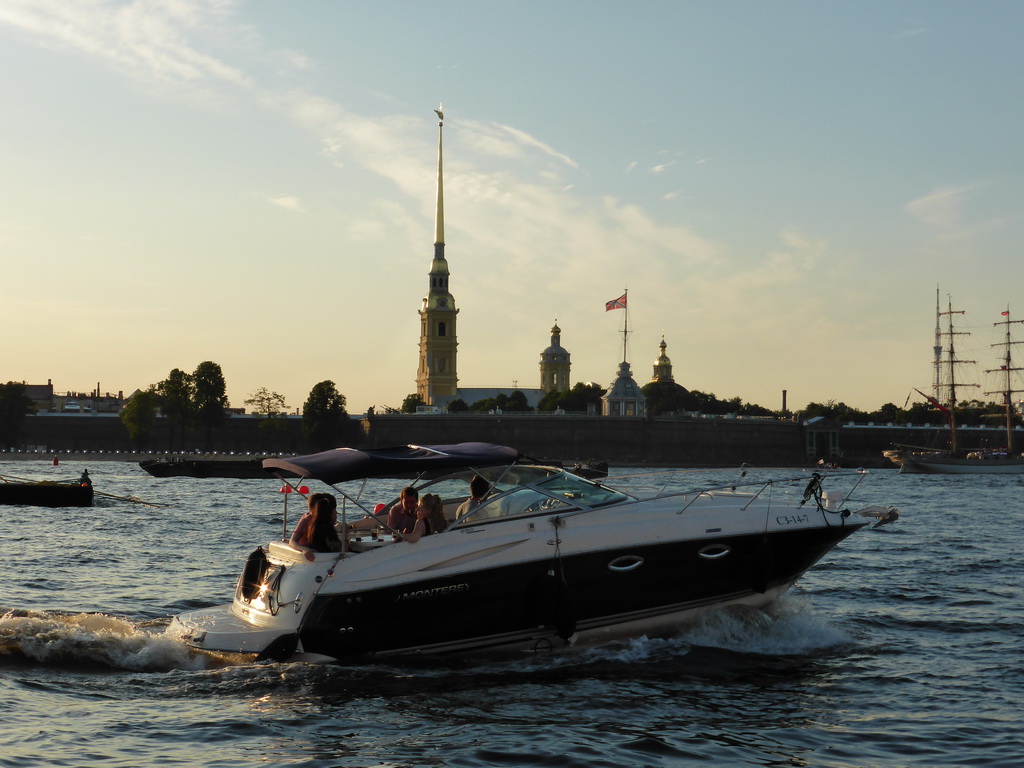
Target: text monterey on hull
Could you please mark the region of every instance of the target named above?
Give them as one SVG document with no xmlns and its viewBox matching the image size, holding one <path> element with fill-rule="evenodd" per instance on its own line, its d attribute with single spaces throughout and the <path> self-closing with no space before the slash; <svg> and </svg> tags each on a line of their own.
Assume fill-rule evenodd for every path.
<svg viewBox="0 0 1024 768">
<path fill-rule="evenodd" d="M 842 540 L 867 524 L 893 521 L 899 513 L 891 507 L 873 506 L 850 512 L 846 496 L 832 495 L 821 487 L 833 474 L 758 482 L 745 492 L 734 486 L 646 494 L 645 498 L 575 476 L 563 469 L 522 463 L 515 449 L 482 443 L 361 450 L 342 448 L 308 456 L 266 459 L 263 465 L 298 490 L 295 479 L 327 482 L 338 494 L 343 551 L 311 554 L 280 540 L 252 552 L 238 581 L 233 603 L 176 616 L 171 630 L 195 648 L 279 660 L 342 660 L 360 657 L 502 649 L 541 650 L 669 631 L 703 608 L 731 604 L 761 607 L 778 598 L 808 569 Z M 374 505 L 359 498 L 368 478 L 415 477 L 419 492 L 439 495 L 450 523 L 444 531 L 411 542 L 385 528 L 386 510 L 371 520 Z M 454 517 L 474 474 L 490 483 L 490 494 L 473 511 Z M 855 488 L 864 473 L 845 473 Z M 352 529 L 370 524 L 375 530 Z"/>
</svg>

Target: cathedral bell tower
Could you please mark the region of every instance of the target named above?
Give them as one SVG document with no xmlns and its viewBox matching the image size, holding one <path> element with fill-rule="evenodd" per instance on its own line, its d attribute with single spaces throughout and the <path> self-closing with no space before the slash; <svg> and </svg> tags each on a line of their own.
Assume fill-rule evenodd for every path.
<svg viewBox="0 0 1024 768">
<path fill-rule="evenodd" d="M 551 344 L 541 354 L 540 366 L 541 388 L 545 393 L 556 392 L 568 392 L 570 375 L 570 353 L 560 345 L 560 329 L 556 322 L 551 331 Z"/>
<path fill-rule="evenodd" d="M 434 255 L 429 274 L 429 288 L 419 311 L 421 326 L 417 380 L 417 393 L 426 405 L 445 405 L 457 396 L 457 376 L 456 355 L 457 351 L 456 318 L 458 311 L 449 289 L 449 270 L 444 251 L 443 178 L 442 150 L 443 112 L 441 106 L 435 111 L 439 119 L 437 185 Z"/>
</svg>

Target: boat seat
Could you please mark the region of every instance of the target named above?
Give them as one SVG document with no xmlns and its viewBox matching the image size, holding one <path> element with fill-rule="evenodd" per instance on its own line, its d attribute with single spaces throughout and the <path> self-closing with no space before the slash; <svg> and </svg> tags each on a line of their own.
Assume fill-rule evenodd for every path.
<svg viewBox="0 0 1024 768">
<path fill-rule="evenodd" d="M 278 541 L 274 541 L 269 544 L 268 551 L 269 556 L 278 560 L 288 562 L 308 562 L 305 558 L 304 552 L 291 546 L 288 542 Z M 336 553 L 318 553 L 317 557 L 333 556 Z"/>
</svg>

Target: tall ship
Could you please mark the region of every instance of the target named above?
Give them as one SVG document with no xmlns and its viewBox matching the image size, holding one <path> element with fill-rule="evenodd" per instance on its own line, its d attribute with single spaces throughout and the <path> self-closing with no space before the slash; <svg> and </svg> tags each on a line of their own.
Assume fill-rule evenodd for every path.
<svg viewBox="0 0 1024 768">
<path fill-rule="evenodd" d="M 937 300 L 936 315 L 936 372 L 933 397 L 920 393 L 946 416 L 949 426 L 949 449 L 938 451 L 902 446 L 885 454 L 899 466 L 902 473 L 963 474 L 1024 474 L 1024 457 L 1015 446 L 1015 426 L 1016 412 L 1013 399 L 1015 394 L 1020 394 L 1024 389 L 1014 388 L 1014 374 L 1024 369 L 1014 366 L 1012 353 L 1015 346 L 1024 343 L 1013 339 L 1013 325 L 1024 324 L 1024 320 L 1012 320 L 1009 308 L 1001 313 L 1002 319 L 992 325 L 1004 328 L 1003 340 L 992 345 L 1000 349 L 998 368 L 985 370 L 990 374 L 998 374 L 999 388 L 984 394 L 1001 396 L 1005 419 L 1005 446 L 993 449 L 963 450 L 960 445 L 956 411 L 958 390 L 968 385 L 961 382 L 958 375 L 960 366 L 973 362 L 957 358 L 955 338 L 967 334 L 954 328 L 954 315 L 964 315 L 963 311 L 953 311 L 950 300 L 945 311 L 940 311 Z M 946 331 L 941 329 L 943 317 L 946 322 Z"/>
</svg>

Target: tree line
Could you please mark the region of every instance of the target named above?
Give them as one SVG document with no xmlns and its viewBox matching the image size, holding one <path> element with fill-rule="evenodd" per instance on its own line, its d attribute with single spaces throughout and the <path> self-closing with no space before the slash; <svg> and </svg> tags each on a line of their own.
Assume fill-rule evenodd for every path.
<svg viewBox="0 0 1024 768">
<path fill-rule="evenodd" d="M 229 416 L 225 380 L 220 365 L 204 360 L 191 374 L 175 367 L 164 380 L 132 395 L 119 416 L 137 448 L 150 448 L 156 432 L 157 418 L 161 415 L 170 429 L 170 449 L 183 449 L 187 435 L 201 432 L 207 451 L 212 449 L 214 433 Z M 652 382 L 640 387 L 647 399 L 646 410 L 652 416 L 679 414 L 735 415 L 802 419 L 822 417 L 841 422 L 891 424 L 895 425 L 941 423 L 946 420 L 931 403 L 922 401 L 901 407 L 889 402 L 874 411 L 863 411 L 834 400 L 811 402 L 795 413 L 744 402 L 738 397 L 721 400 L 713 394 L 687 389 L 672 382 Z M 577 382 L 568 392 L 548 392 L 535 409 L 530 407 L 525 395 L 519 390 L 470 403 L 457 399 L 448 404 L 448 412 L 555 412 L 587 412 L 590 406 L 599 413 L 605 389 L 597 384 Z M 323 450 L 343 445 L 351 427 L 346 400 L 331 380 L 314 384 L 302 408 L 302 430 L 312 449 Z M 37 411 L 24 384 L 10 381 L 0 385 L 0 447 L 20 448 L 23 420 Z M 282 395 L 262 387 L 245 400 L 267 429 L 281 428 L 288 407 Z M 962 425 L 987 425 L 1005 416 L 1004 405 L 974 399 L 957 404 L 957 422 Z M 413 414 L 424 402 L 417 394 L 405 397 L 400 412 Z"/>
<path fill-rule="evenodd" d="M 214 434 L 230 416 L 225 380 L 220 364 L 204 360 L 191 374 L 176 367 L 161 381 L 135 393 L 121 410 L 120 417 L 133 444 L 140 449 L 151 447 L 157 431 L 158 418 L 162 417 L 164 426 L 169 434 L 169 450 L 182 450 L 188 436 L 201 433 L 206 451 L 212 451 Z M 349 435 L 350 419 L 346 409 L 347 402 L 332 380 L 324 380 L 313 386 L 302 409 L 302 431 L 312 449 L 325 450 L 343 444 Z M 37 412 L 35 406 L 23 383 L 9 382 L 0 385 L 0 445 L 6 448 L 20 447 L 24 418 Z M 261 428 L 277 429 L 282 427 L 288 406 L 282 395 L 261 387 L 244 401 L 262 421 Z"/>
<path fill-rule="evenodd" d="M 740 397 L 721 399 L 713 394 L 685 388 L 673 382 L 649 382 L 640 388 L 646 398 L 646 412 L 653 416 L 694 414 L 723 416 L 728 415 L 805 420 L 822 416 L 840 422 L 870 423 L 902 425 L 911 424 L 943 423 L 947 420 L 932 404 L 922 401 L 900 407 L 889 402 L 874 411 L 864 411 L 834 400 L 811 402 L 798 411 L 775 410 L 759 405 L 742 401 Z M 534 409 L 529 405 L 526 396 L 519 390 L 467 404 L 464 400 L 457 399 L 448 404 L 449 413 L 502 411 L 506 412 L 552 412 L 559 410 L 566 412 L 587 412 L 589 408 L 601 412 L 601 399 L 607 390 L 597 384 L 578 382 L 568 392 L 548 392 Z M 957 422 L 962 425 L 984 425 L 1005 417 L 1004 406 L 996 403 L 973 400 L 957 403 Z M 401 413 L 413 413 L 425 403 L 418 394 L 412 393 L 402 402 Z"/>
<path fill-rule="evenodd" d="M 185 433 L 198 430 L 204 434 L 206 450 L 211 450 L 213 433 L 229 416 L 225 380 L 219 364 L 207 361 L 199 364 L 192 375 L 176 368 L 162 381 L 133 396 L 122 411 L 121 418 L 135 444 L 143 448 L 149 444 L 155 430 L 157 412 L 161 413 L 171 426 L 171 443 L 173 447 L 176 437 L 183 448 Z M 302 431 L 315 451 L 336 447 L 345 438 L 349 420 L 346 399 L 330 379 L 315 384 L 303 406 Z M 288 407 L 285 397 L 262 386 L 244 401 L 262 421 L 261 428 L 273 430 L 282 428 Z"/>
</svg>

